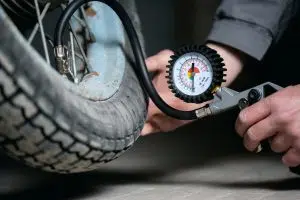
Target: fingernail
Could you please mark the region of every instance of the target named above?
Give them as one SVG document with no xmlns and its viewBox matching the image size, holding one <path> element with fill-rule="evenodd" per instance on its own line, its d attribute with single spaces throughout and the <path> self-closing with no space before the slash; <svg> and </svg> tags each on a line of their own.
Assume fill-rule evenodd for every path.
<svg viewBox="0 0 300 200">
<path fill-rule="evenodd" d="M 262 150 L 263 149 L 261 144 L 259 144 L 259 146 L 253 151 L 256 153 L 260 153 Z"/>
<path fill-rule="evenodd" d="M 148 134 L 144 131 L 143 130 L 140 134 L 141 136 L 145 136 L 143 135 Z"/>
<path fill-rule="evenodd" d="M 149 130 L 143 130 L 140 134 L 141 136 L 145 136 L 151 133 L 150 132 Z"/>
<path fill-rule="evenodd" d="M 294 166 L 294 163 L 289 160 L 286 156 L 283 156 L 282 158 L 282 162 L 285 166 L 292 167 Z"/>
</svg>

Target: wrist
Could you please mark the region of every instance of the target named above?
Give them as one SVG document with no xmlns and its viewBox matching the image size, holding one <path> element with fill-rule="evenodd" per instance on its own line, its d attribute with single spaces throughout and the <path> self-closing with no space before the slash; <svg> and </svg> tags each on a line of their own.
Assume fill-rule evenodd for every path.
<svg viewBox="0 0 300 200">
<path fill-rule="evenodd" d="M 226 71 L 227 76 L 225 77 L 226 81 L 223 86 L 227 86 L 231 84 L 238 76 L 241 72 L 243 68 L 246 59 L 246 55 L 243 53 L 233 48 L 222 44 L 212 43 L 211 42 L 206 44 L 209 47 L 217 51 L 220 56 L 224 59 L 225 68 L 227 69 L 227 73 Z"/>
</svg>

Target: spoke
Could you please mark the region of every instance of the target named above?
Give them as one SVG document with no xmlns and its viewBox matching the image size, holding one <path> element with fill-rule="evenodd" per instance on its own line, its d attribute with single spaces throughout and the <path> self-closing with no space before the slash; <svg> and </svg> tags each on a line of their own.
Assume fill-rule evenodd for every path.
<svg viewBox="0 0 300 200">
<path fill-rule="evenodd" d="M 90 31 L 90 26 L 89 28 L 87 21 L 87 17 L 83 7 L 80 8 L 80 9 L 82 13 L 82 15 L 86 25 L 88 26 L 84 27 L 86 28 L 86 31 L 89 38 L 87 38 L 91 41 L 95 41 L 95 39 L 94 34 L 93 36 L 91 29 Z"/>
<path fill-rule="evenodd" d="M 28 41 L 30 45 L 33 40 L 37 32 L 39 27 L 39 23 L 36 23 L 36 24 L 28 40 Z M 46 16 L 45 15 L 47 12 L 51 4 L 52 3 L 47 3 L 44 9 L 41 14 L 41 20 L 44 20 L 42 19 Z"/>
<path fill-rule="evenodd" d="M 74 52 L 75 56 L 84 61 L 83 55 L 82 57 L 79 53 L 77 53 L 76 51 Z"/>
<path fill-rule="evenodd" d="M 77 45 L 78 45 L 79 49 L 83 59 L 86 64 L 86 67 L 89 72 L 92 72 L 93 71 L 88 61 L 88 59 L 81 44 L 80 45 L 80 41 L 76 34 L 76 32 L 72 26 L 70 22 L 69 23 L 69 27 L 73 35 Z M 67 7 L 63 4 L 60 5 L 62 6 L 60 6 L 62 10 L 63 10 Z M 88 26 L 87 23 L 86 26 Z"/>
<path fill-rule="evenodd" d="M 53 38 L 52 40 L 50 36 L 46 34 L 46 38 L 49 43 L 53 49 L 55 46 L 53 40 Z M 75 52 L 75 56 L 84 61 L 84 59 L 80 54 L 75 51 L 74 54 Z M 65 47 L 63 48 L 66 50 L 69 48 Z"/>
<path fill-rule="evenodd" d="M 93 71 L 92 70 L 92 69 L 88 61 L 88 59 L 81 44 L 80 43 L 79 38 L 77 36 L 75 31 L 72 27 L 70 23 L 69 24 L 70 28 L 73 35 L 75 39 L 80 51 L 87 66 L 89 72 Z"/>
<path fill-rule="evenodd" d="M 50 60 L 48 50 L 46 41 L 45 34 L 43 26 L 41 19 L 40 8 L 39 10 L 38 0 L 34 0 L 36 9 L 37 16 L 40 29 L 41 33 L 42 40 L 45 54 L 46 59 L 48 64 L 50 64 Z"/>
<path fill-rule="evenodd" d="M 71 53 L 72 61 L 73 74 L 74 82 L 77 83 L 78 83 L 77 74 L 77 70 L 75 60 L 75 55 L 74 51 L 75 53 L 74 42 L 74 37 L 72 33 L 73 32 L 69 32 L 70 36 Z"/>
<path fill-rule="evenodd" d="M 75 16 L 71 16 L 74 17 L 80 24 L 80 25 L 84 27 L 85 29 L 87 25 L 86 24 L 83 20 L 78 17 L 79 16 L 73 15 Z"/>
<path fill-rule="evenodd" d="M 84 61 L 84 59 L 79 53 L 75 52 L 74 51 L 75 56 Z"/>
<path fill-rule="evenodd" d="M 52 48 L 54 48 L 54 44 L 53 41 L 48 38 L 47 39 L 50 44 Z"/>
<path fill-rule="evenodd" d="M 75 18 L 80 24 L 82 26 L 85 28 L 87 25 L 84 21 L 85 20 L 83 20 L 77 16 L 75 15 L 74 15 L 70 18 Z M 66 5 L 65 4 L 61 4 L 61 8 L 64 9 L 66 8 Z"/>
</svg>

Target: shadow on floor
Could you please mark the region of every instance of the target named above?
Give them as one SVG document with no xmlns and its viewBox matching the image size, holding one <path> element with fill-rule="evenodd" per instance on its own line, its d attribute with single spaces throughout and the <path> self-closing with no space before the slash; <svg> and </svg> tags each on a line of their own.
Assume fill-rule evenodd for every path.
<svg viewBox="0 0 300 200">
<path fill-rule="evenodd" d="M 264 181 L 259 181 L 248 182 L 250 181 L 244 182 L 227 182 L 207 181 L 202 181 L 195 183 L 188 183 L 191 184 L 198 184 L 196 183 L 203 185 L 221 188 L 248 189 L 253 189 L 251 188 L 260 189 L 279 190 L 279 191 L 292 190 L 299 190 L 300 188 L 300 178 L 286 178 L 288 179 L 283 179 Z"/>
<path fill-rule="evenodd" d="M 214 187 L 235 188 L 258 188 L 278 190 L 283 190 L 300 189 L 300 179 L 291 179 L 254 182 L 227 182 L 222 180 L 218 181 L 205 179 L 179 180 L 180 181 L 164 179 L 180 171 L 193 168 L 202 169 L 217 165 L 219 160 L 235 154 L 240 153 L 243 148 L 240 139 L 234 134 L 232 125 L 234 118 L 221 115 L 213 120 L 208 119 L 188 126 L 180 130 L 170 133 L 158 134 L 140 139 L 135 146 L 118 159 L 105 165 L 97 171 L 82 174 L 64 175 L 59 175 L 43 172 L 24 166 L 19 163 L 4 156 L 0 157 L 1 166 L 0 167 L 0 184 L 4 189 L 0 187 L 0 200 L 16 200 L 20 199 L 41 200 L 60 200 L 77 199 L 96 194 L 101 195 L 101 192 L 112 190 L 114 186 L 120 185 L 135 184 L 147 185 L 148 184 L 158 184 L 181 185 L 188 184 Z"/>
<path fill-rule="evenodd" d="M 296 190 L 300 189 L 300 178 L 294 178 L 277 180 L 256 182 L 237 182 L 211 181 L 205 181 L 201 180 L 197 181 L 172 181 L 156 180 L 157 177 L 163 176 L 163 173 L 159 172 L 139 172 L 135 173 L 131 172 L 105 171 L 85 174 L 66 176 L 60 176 L 52 177 L 47 180 L 42 182 L 38 186 L 21 191 L 7 194 L 0 194 L 0 200 L 12 200 L 25 199 L 36 200 L 40 199 L 47 200 L 60 200 L 77 199 L 94 195 L 96 192 L 99 196 L 103 192 L 109 191 L 112 187 L 117 185 L 136 184 L 145 185 L 152 184 L 161 185 L 159 184 L 178 185 L 184 185 L 188 184 L 195 185 L 230 189 L 251 189 L 255 188 L 259 189 L 280 190 Z"/>
</svg>

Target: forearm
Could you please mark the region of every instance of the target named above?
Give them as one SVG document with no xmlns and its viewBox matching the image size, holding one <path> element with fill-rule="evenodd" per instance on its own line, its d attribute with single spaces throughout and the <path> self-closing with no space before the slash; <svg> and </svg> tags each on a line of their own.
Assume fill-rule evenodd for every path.
<svg viewBox="0 0 300 200">
<path fill-rule="evenodd" d="M 272 45 L 278 41 L 298 9 L 300 0 L 262 0 L 258 1 L 246 0 L 223 0 L 216 13 L 212 28 L 207 38 L 207 41 L 213 41 L 227 45 L 239 50 L 258 60 L 261 60 Z"/>
</svg>

